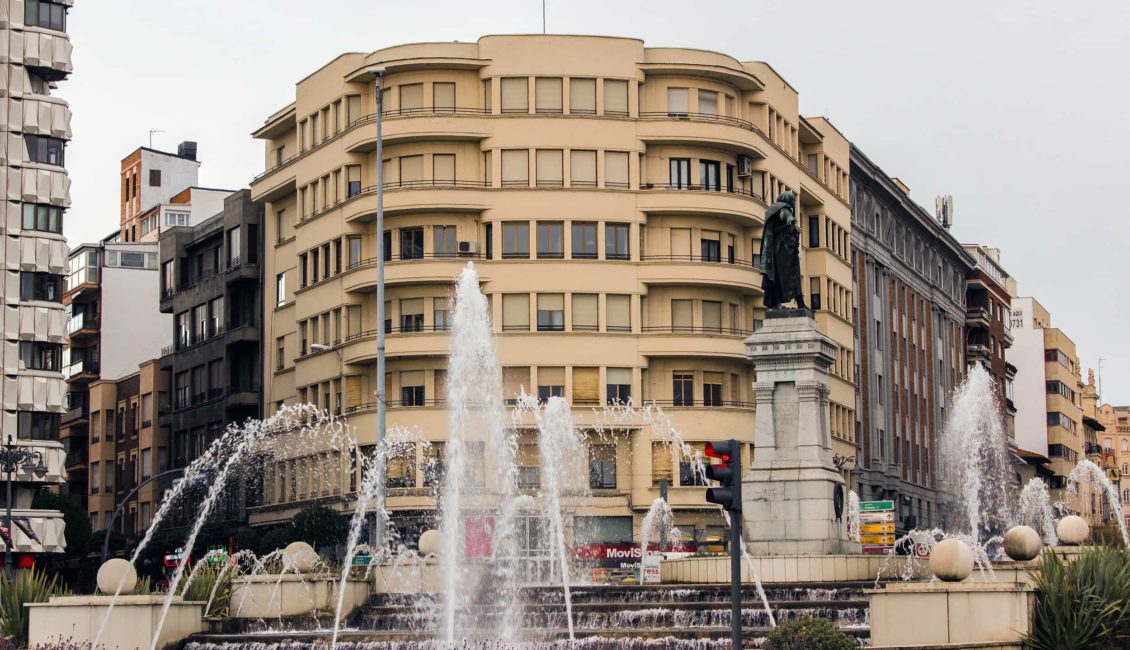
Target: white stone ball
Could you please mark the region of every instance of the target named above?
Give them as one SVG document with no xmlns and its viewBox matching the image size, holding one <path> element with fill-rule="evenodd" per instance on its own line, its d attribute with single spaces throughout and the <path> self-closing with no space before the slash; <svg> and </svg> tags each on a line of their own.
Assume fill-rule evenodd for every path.
<svg viewBox="0 0 1130 650">
<path fill-rule="evenodd" d="M 423 532 L 420 536 L 418 542 L 419 553 L 422 555 L 439 555 L 443 540 L 441 532 L 432 528 Z"/>
<path fill-rule="evenodd" d="M 974 565 L 974 552 L 967 543 L 955 538 L 947 538 L 938 543 L 931 551 L 929 565 L 931 572 L 940 580 L 950 582 L 959 582 L 971 575 Z"/>
<path fill-rule="evenodd" d="M 113 558 L 104 563 L 98 570 L 96 580 L 99 591 L 105 595 L 124 594 L 132 592 L 137 583 L 137 575 L 136 571 L 130 562 L 121 558 Z"/>
<path fill-rule="evenodd" d="M 1037 557 L 1042 549 L 1043 544 L 1039 534 L 1031 527 L 1024 525 L 1018 525 L 1008 529 L 1003 538 L 1003 549 L 1008 557 L 1013 560 L 1022 561 L 1031 560 Z"/>
<path fill-rule="evenodd" d="M 1060 520 L 1056 530 L 1058 539 L 1061 544 L 1068 545 L 1079 545 L 1086 541 L 1090 536 L 1090 527 L 1086 520 L 1076 515 L 1069 515 Z"/>
<path fill-rule="evenodd" d="M 284 569 L 290 572 L 299 573 L 306 573 L 312 571 L 318 563 L 320 559 L 317 553 L 308 543 L 301 541 L 296 541 L 288 545 L 283 552 L 282 557 Z"/>
</svg>

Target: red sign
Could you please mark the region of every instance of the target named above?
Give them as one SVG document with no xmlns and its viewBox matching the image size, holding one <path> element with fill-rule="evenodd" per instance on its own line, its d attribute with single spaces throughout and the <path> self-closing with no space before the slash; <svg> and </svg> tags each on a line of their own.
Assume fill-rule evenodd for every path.
<svg viewBox="0 0 1130 650">
<path fill-rule="evenodd" d="M 641 549 L 639 545 L 617 543 L 605 544 L 596 544 L 588 544 L 575 547 L 574 553 L 575 557 L 585 560 L 592 560 L 602 563 L 612 563 L 631 564 L 637 567 L 641 557 Z M 692 553 L 696 551 L 696 545 L 685 543 L 670 543 L 667 548 L 671 552 L 677 552 Z M 659 552 L 659 543 L 649 543 L 648 552 Z"/>
<path fill-rule="evenodd" d="M 494 517 L 466 517 L 465 522 L 465 556 L 469 558 L 489 558 L 492 554 L 492 541 L 494 522 Z"/>
</svg>

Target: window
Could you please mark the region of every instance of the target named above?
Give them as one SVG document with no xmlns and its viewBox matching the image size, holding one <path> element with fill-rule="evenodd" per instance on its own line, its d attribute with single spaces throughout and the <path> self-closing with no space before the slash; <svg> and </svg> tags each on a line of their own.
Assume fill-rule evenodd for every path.
<svg viewBox="0 0 1130 650">
<path fill-rule="evenodd" d="M 423 331 L 423 315 L 424 307 L 422 298 L 400 299 L 401 332 L 418 332 Z"/>
<path fill-rule="evenodd" d="M 718 301 L 712 301 L 704 300 L 702 303 L 702 315 L 703 331 L 710 333 L 719 333 L 722 331 L 721 326 L 722 303 Z"/>
<path fill-rule="evenodd" d="M 607 368 L 606 373 L 606 400 L 609 405 L 628 403 L 631 398 L 631 369 L 627 368 Z"/>
<path fill-rule="evenodd" d="M 604 79 L 604 114 L 614 116 L 626 116 L 629 114 L 628 103 L 628 80 L 618 80 Z"/>
<path fill-rule="evenodd" d="M 677 332 L 683 331 L 688 332 L 693 330 L 693 300 L 687 299 L 671 299 L 671 317 L 672 331 Z"/>
<path fill-rule="evenodd" d="M 241 246 L 240 229 L 238 225 L 228 231 L 227 243 L 228 249 L 228 266 L 231 267 L 238 265 L 240 261 Z"/>
<path fill-rule="evenodd" d="M 451 320 L 450 303 L 448 299 L 444 298 L 433 298 L 433 329 L 436 331 L 447 331 L 451 329 L 452 322 Z"/>
<path fill-rule="evenodd" d="M 606 259 L 611 260 L 626 260 L 630 259 L 629 237 L 630 227 L 628 223 L 606 223 Z"/>
<path fill-rule="evenodd" d="M 676 189 L 688 189 L 690 186 L 689 172 L 690 164 L 690 158 L 671 158 L 669 161 L 669 187 Z"/>
<path fill-rule="evenodd" d="M 432 156 L 433 166 L 433 185 L 442 186 L 453 186 L 456 184 L 455 175 L 455 154 L 435 154 Z"/>
<path fill-rule="evenodd" d="M 416 484 L 415 476 L 416 456 L 414 443 L 406 443 L 401 448 L 400 452 L 390 457 L 387 462 L 385 482 L 387 488 L 413 488 Z"/>
<path fill-rule="evenodd" d="M 502 165 L 502 187 L 527 187 L 529 183 L 529 151 L 524 149 L 516 149 L 512 150 L 503 150 L 501 159 Z"/>
<path fill-rule="evenodd" d="M 689 90 L 686 88 L 667 88 L 668 117 L 685 117 L 689 110 Z"/>
<path fill-rule="evenodd" d="M 22 223 L 23 229 L 57 233 L 62 233 L 63 227 L 63 208 L 43 204 L 25 203 L 22 207 L 23 218 Z"/>
<path fill-rule="evenodd" d="M 680 449 L 679 480 L 679 486 L 702 486 L 708 484 L 704 475 L 703 453 L 704 443 L 689 443 L 690 453 Z"/>
<path fill-rule="evenodd" d="M 537 489 L 540 485 L 540 468 L 538 462 L 538 448 L 536 444 L 519 444 L 517 449 L 516 462 L 516 484 L 519 489 Z"/>
<path fill-rule="evenodd" d="M 564 331 L 564 326 L 564 294 L 537 294 L 537 331 Z"/>
<path fill-rule="evenodd" d="M 570 92 L 570 101 L 569 110 L 571 114 L 596 114 L 596 79 L 588 78 L 571 78 L 569 82 Z"/>
<path fill-rule="evenodd" d="M 409 259 L 421 259 L 424 257 L 423 234 L 423 228 L 419 227 L 405 228 L 400 229 L 400 259 L 404 260 Z"/>
<path fill-rule="evenodd" d="M 418 186 L 423 183 L 423 155 L 415 155 L 413 156 L 403 156 L 399 158 L 399 185 L 408 187 Z"/>
<path fill-rule="evenodd" d="M 629 188 L 629 157 L 627 152 L 605 151 L 604 183 L 605 187 L 612 188 Z"/>
<path fill-rule="evenodd" d="M 562 150 L 556 149 L 538 149 L 536 153 L 536 183 L 538 187 L 563 187 L 563 165 Z"/>
<path fill-rule="evenodd" d="M 392 260 L 392 234 L 390 229 L 383 232 L 381 240 L 383 258 L 386 262 Z"/>
<path fill-rule="evenodd" d="M 286 303 L 286 290 L 285 279 L 286 281 L 285 273 L 278 273 L 276 276 L 276 293 L 277 301 L 276 303 L 277 307 L 283 307 Z"/>
<path fill-rule="evenodd" d="M 505 222 L 502 224 L 503 244 L 503 259 L 515 259 L 520 258 L 524 259 L 529 257 L 529 222 Z"/>
<path fill-rule="evenodd" d="M 672 451 L 668 444 L 661 442 L 652 442 L 651 462 L 652 484 L 655 485 L 659 484 L 663 479 L 670 480 L 673 467 Z"/>
<path fill-rule="evenodd" d="M 528 113 L 528 78 L 522 77 L 516 77 L 514 78 L 501 78 L 500 83 L 501 97 L 500 101 L 502 113 Z"/>
<path fill-rule="evenodd" d="M 573 331 L 598 331 L 598 294 L 590 294 L 574 293 L 572 297 L 572 311 L 571 316 Z"/>
<path fill-rule="evenodd" d="M 704 115 L 718 115 L 718 93 L 715 91 L 700 90 L 698 92 L 698 113 Z"/>
<path fill-rule="evenodd" d="M 808 246 L 811 248 L 815 248 L 820 246 L 819 216 L 810 216 L 808 219 Z"/>
<path fill-rule="evenodd" d="M 565 368 L 561 367 L 540 367 L 538 370 L 538 399 L 543 403 L 551 397 L 564 397 L 565 381 Z"/>
<path fill-rule="evenodd" d="M 597 444 L 589 446 L 589 474 L 590 478 L 589 485 L 590 489 L 613 489 L 617 488 L 616 473 L 616 444 Z"/>
<path fill-rule="evenodd" d="M 285 366 L 285 337 L 276 337 L 276 370 L 282 370 Z"/>
<path fill-rule="evenodd" d="M 20 370 L 60 371 L 61 345 L 32 341 L 20 341 Z"/>
<path fill-rule="evenodd" d="M 357 165 L 348 165 L 346 168 L 347 192 L 347 197 L 352 197 L 361 193 L 361 166 Z"/>
<path fill-rule="evenodd" d="M 724 374 L 719 372 L 703 372 L 703 406 L 723 406 L 722 392 L 722 388 L 724 380 Z"/>
<path fill-rule="evenodd" d="M 167 211 L 165 214 L 165 225 L 170 226 L 187 226 L 188 224 L 189 213 L 185 212 Z"/>
<path fill-rule="evenodd" d="M 573 367 L 572 401 L 574 405 L 595 405 L 600 403 L 599 378 L 599 367 Z"/>
<path fill-rule="evenodd" d="M 570 186 L 575 187 L 596 187 L 597 183 L 596 162 L 597 151 L 593 150 L 571 150 L 570 155 Z"/>
<path fill-rule="evenodd" d="M 485 255 L 486 259 L 494 259 L 493 223 L 488 223 L 484 225 Z"/>
<path fill-rule="evenodd" d="M 537 255 L 539 259 L 559 259 L 563 258 L 563 222 L 548 222 L 538 221 L 536 225 L 537 229 Z"/>
<path fill-rule="evenodd" d="M 673 386 L 673 406 L 694 406 L 694 393 L 693 389 L 694 379 L 693 373 L 689 371 L 674 371 L 672 376 Z"/>
<path fill-rule="evenodd" d="M 606 330 L 610 332 L 616 331 L 627 332 L 631 332 L 630 300 L 630 296 L 621 294 L 610 294 L 606 296 Z"/>
<path fill-rule="evenodd" d="M 401 395 L 402 406 L 425 406 L 425 398 L 424 371 L 420 370 L 400 371 Z"/>
<path fill-rule="evenodd" d="M 503 331 L 530 331 L 530 299 L 529 294 L 504 294 L 502 298 L 503 320 Z"/>
<path fill-rule="evenodd" d="M 437 257 L 453 257 L 457 255 L 456 230 L 456 226 L 435 226 L 433 229 L 433 237 L 434 255 Z"/>
<path fill-rule="evenodd" d="M 720 191 L 720 163 L 717 161 L 705 160 L 701 160 L 699 177 L 701 189 L 711 191 Z"/>
<path fill-rule="evenodd" d="M 435 82 L 433 85 L 433 107 L 436 112 L 454 112 L 456 107 L 455 83 L 451 82 Z"/>
<path fill-rule="evenodd" d="M 814 277 L 810 279 L 810 307 L 814 310 L 819 310 L 822 308 L 821 293 L 821 279 Z"/>
<path fill-rule="evenodd" d="M 157 169 L 151 169 L 149 172 L 149 186 L 153 187 L 157 187 L 161 186 L 161 170 Z"/>
<path fill-rule="evenodd" d="M 571 242 L 571 257 L 574 259 L 597 259 L 597 224 L 594 222 L 573 222 L 571 226 L 572 231 Z"/>
<path fill-rule="evenodd" d="M 56 413 L 19 411 L 18 418 L 17 438 L 21 440 L 58 440 L 58 435 L 60 415 Z"/>
<path fill-rule="evenodd" d="M 65 144 L 62 139 L 45 136 L 24 135 L 27 148 L 29 162 L 60 166 L 64 165 L 64 152 Z"/>
<path fill-rule="evenodd" d="M 401 113 L 413 113 L 420 112 L 423 108 L 423 84 L 418 83 L 416 84 L 407 84 L 399 86 L 399 96 L 400 102 L 399 107 Z"/>
<path fill-rule="evenodd" d="M 346 238 L 347 246 L 347 265 L 351 268 L 360 264 L 362 260 L 362 239 L 358 236 L 350 236 Z"/>
<path fill-rule="evenodd" d="M 66 31 L 66 17 L 67 9 L 65 5 L 60 4 L 46 0 L 26 0 L 24 25 L 29 26 L 35 26 L 58 31 Z"/>
<path fill-rule="evenodd" d="M 535 112 L 540 113 L 555 113 L 560 114 L 562 111 L 562 78 L 542 78 L 540 77 L 535 79 Z"/>
<path fill-rule="evenodd" d="M 445 466 L 444 459 L 445 455 L 444 442 L 437 441 L 431 443 L 431 445 L 424 448 L 424 485 L 428 487 L 435 487 L 442 485 Z"/>
<path fill-rule="evenodd" d="M 716 231 L 703 231 L 700 245 L 700 249 L 702 261 L 709 262 L 721 262 L 720 232 Z"/>
<path fill-rule="evenodd" d="M 56 302 L 60 302 L 62 293 L 62 276 L 43 272 L 20 272 L 20 300 L 30 300 Z"/>
</svg>

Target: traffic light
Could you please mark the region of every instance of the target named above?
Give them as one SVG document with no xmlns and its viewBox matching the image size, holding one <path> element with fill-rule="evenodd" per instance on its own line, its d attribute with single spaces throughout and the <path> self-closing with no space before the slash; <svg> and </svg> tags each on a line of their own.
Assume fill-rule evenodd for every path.
<svg viewBox="0 0 1130 650">
<path fill-rule="evenodd" d="M 719 482 L 721 486 L 708 488 L 706 492 L 706 502 L 720 505 L 725 509 L 731 512 L 741 512 L 741 457 L 740 447 L 737 441 L 732 439 L 727 441 L 708 442 L 705 447 L 705 455 L 710 458 L 720 460 L 720 464 L 711 464 L 706 469 L 706 479 Z"/>
</svg>

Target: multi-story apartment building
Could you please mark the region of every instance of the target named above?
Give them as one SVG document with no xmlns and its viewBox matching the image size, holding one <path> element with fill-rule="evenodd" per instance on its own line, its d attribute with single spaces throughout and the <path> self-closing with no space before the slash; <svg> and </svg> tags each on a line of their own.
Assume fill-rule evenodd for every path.
<svg viewBox="0 0 1130 650">
<path fill-rule="evenodd" d="M 1130 406 L 1113 406 L 1109 404 L 1103 404 L 1097 408 L 1097 419 L 1104 427 L 1102 444 L 1104 457 L 1106 454 L 1105 449 L 1109 447 L 1113 455 L 1113 463 L 1118 471 L 1118 480 L 1117 484 L 1122 498 L 1123 509 L 1122 516 L 1130 526 Z"/>
<path fill-rule="evenodd" d="M 5 3 L 0 12 L 0 36 L 5 44 L 0 89 L 3 119 L 0 124 L 5 144 L 0 159 L 3 182 L 3 200 L 0 204 L 0 231 L 5 245 L 0 246 L 0 263 L 4 276 L 0 289 L 2 333 L 0 391 L 0 427 L 5 443 L 31 448 L 43 458 L 42 472 L 22 467 L 13 476 L 13 511 L 13 531 L 3 530 L 0 539 L 7 560 L 26 564 L 34 561 L 34 554 L 62 552 L 64 546 L 62 517 L 59 512 L 31 509 L 34 496 L 39 490 L 65 482 L 64 448 L 59 439 L 59 419 L 66 410 L 64 384 L 61 370 L 66 318 L 61 292 L 68 251 L 63 236 L 63 216 L 70 203 L 68 175 L 64 165 L 66 145 L 71 137 L 71 113 L 66 101 L 51 95 L 57 83 L 67 78 L 72 70 L 71 45 L 65 26 L 70 1 L 27 0 L 21 3 Z M 6 494 L 0 494 L 0 503 L 6 502 Z"/>
<path fill-rule="evenodd" d="M 434 444 L 388 470 L 389 504 L 396 527 L 406 532 L 431 521 L 436 506 L 425 464 L 442 460 L 447 423 L 443 409 L 450 285 L 468 260 L 474 260 L 490 302 L 507 397 L 520 390 L 568 397 L 581 424 L 593 421 L 592 407 L 617 400 L 660 404 L 693 447 L 721 437 L 753 441 L 752 374 L 742 341 L 763 319 L 758 256 L 764 210 L 785 188 L 796 192 L 808 304 L 815 308 L 818 325 L 841 345 L 831 381 L 830 423 L 837 455 L 855 457 L 848 142 L 827 120 L 800 116 L 797 92 L 768 65 L 706 51 L 646 47 L 636 39 L 577 36 L 487 36 L 474 43 L 428 43 L 339 56 L 297 84 L 295 102 L 272 115 L 254 135 L 266 142 L 266 168 L 252 183 L 252 198 L 265 204 L 264 404 L 268 413 L 283 403 L 308 402 L 346 413 L 364 445 L 374 444 L 376 381 L 387 384 L 389 426 L 417 427 Z M 629 541 L 665 478 L 679 527 L 703 541 L 725 528 L 685 464 L 636 422 L 611 440 L 589 440 L 592 497 L 569 502 L 571 517 L 586 518 L 596 543 Z M 267 473 L 266 504 L 251 513 L 252 523 L 282 521 L 299 505 L 321 498 L 340 505 L 347 480 L 319 487 L 305 478 L 314 459 L 292 458 Z M 386 322 L 374 323 L 374 266 L 380 241 L 386 260 Z M 519 458 L 523 476 L 536 477 L 536 438 L 523 428 Z M 375 233 L 377 164 L 383 166 L 385 232 Z M 388 331 L 386 377 L 375 376 L 377 327 Z M 377 91 L 383 104 L 383 160 L 375 160 Z"/>
<path fill-rule="evenodd" d="M 195 142 L 181 142 L 175 155 L 142 146 L 121 160 L 120 240 L 126 242 L 157 241 L 160 232 L 169 227 L 194 225 L 222 211 L 224 198 L 231 194 L 230 190 L 197 187 L 200 163 L 196 160 L 197 146 Z"/>
<path fill-rule="evenodd" d="M 889 176 L 854 145 L 851 149 L 852 241 L 853 246 L 858 400 L 857 411 L 859 448 L 855 474 L 861 499 L 894 499 L 898 505 L 898 530 L 938 525 L 938 448 L 952 392 L 964 377 L 965 278 L 976 262 L 932 215 L 911 200 L 906 185 Z"/>
<path fill-rule="evenodd" d="M 1016 409 L 1012 391 L 1017 369 L 1006 360 L 1006 352 L 1013 342 L 1010 320 L 1012 296 L 1011 289 L 1015 284 L 1000 263 L 1000 249 L 967 244 L 963 247 L 974 259 L 977 265 L 968 274 L 966 294 L 966 355 L 968 363 L 980 363 L 991 374 L 997 387 L 997 395 L 1001 410 L 1002 420 L 1008 435 L 1010 457 L 1016 459 L 1015 417 Z"/>
<path fill-rule="evenodd" d="M 92 527 L 96 530 L 112 528 L 128 538 L 146 529 L 159 505 L 162 492 L 167 484 L 148 480 L 169 469 L 169 428 L 158 422 L 157 415 L 169 399 L 169 374 L 160 369 L 156 360 L 151 358 L 139 364 L 133 372 L 115 379 L 100 379 L 89 386 L 90 423 L 90 492 L 88 510 Z M 118 520 L 112 521 L 114 510 L 122 507 Z"/>
<path fill-rule="evenodd" d="M 1017 409 L 1015 426 L 1018 449 L 1029 453 L 1020 455 L 1030 462 L 1043 462 L 1031 454 L 1048 459 L 1049 481 L 1053 500 L 1061 500 L 1071 505 L 1072 501 L 1066 494 L 1067 478 L 1079 461 L 1085 458 L 1085 435 L 1083 430 L 1079 375 L 1075 344 L 1065 333 L 1051 325 L 1051 314 L 1032 297 L 1016 297 L 1011 302 L 1011 330 L 1015 342 L 1007 351 L 1007 359 L 1016 369 L 1014 400 Z"/>
<path fill-rule="evenodd" d="M 172 429 L 171 462 L 174 469 L 188 466 L 229 424 L 260 416 L 260 384 L 262 376 L 260 332 L 262 301 L 260 263 L 262 254 L 261 207 L 252 203 L 248 189 L 229 194 L 220 213 L 191 227 L 172 227 L 161 233 L 161 311 L 174 317 L 173 343 L 163 349 L 160 364 L 172 377 L 173 394 L 168 411 L 161 415 L 161 421 Z"/>
</svg>

